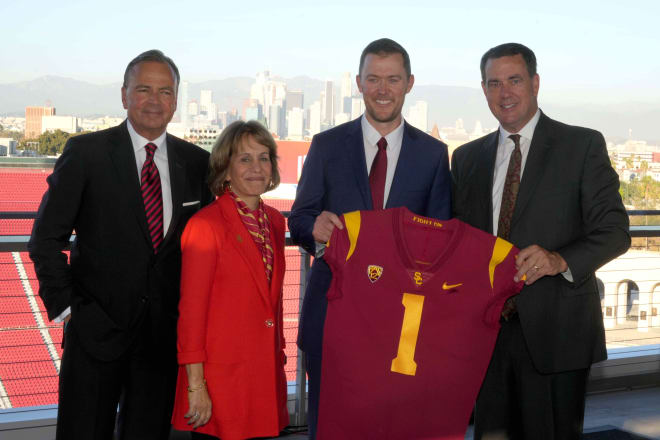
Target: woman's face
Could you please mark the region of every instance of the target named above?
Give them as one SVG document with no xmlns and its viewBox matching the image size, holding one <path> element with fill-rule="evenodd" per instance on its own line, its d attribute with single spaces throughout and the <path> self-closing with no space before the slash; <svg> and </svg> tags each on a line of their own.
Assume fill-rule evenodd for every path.
<svg viewBox="0 0 660 440">
<path fill-rule="evenodd" d="M 251 209 L 257 208 L 249 202 L 257 202 L 259 196 L 264 193 L 271 181 L 272 171 L 272 164 L 270 159 L 269 148 L 256 142 L 253 136 L 248 135 L 243 137 L 236 152 L 231 157 L 227 179 L 230 183 L 231 187 L 235 194 L 246 202 Z"/>
</svg>

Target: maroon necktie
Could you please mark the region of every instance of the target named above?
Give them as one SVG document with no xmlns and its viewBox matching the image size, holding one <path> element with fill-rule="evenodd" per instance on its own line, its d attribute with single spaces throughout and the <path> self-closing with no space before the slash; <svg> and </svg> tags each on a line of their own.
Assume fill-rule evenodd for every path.
<svg viewBox="0 0 660 440">
<path fill-rule="evenodd" d="M 156 252 L 163 239 L 163 209 L 161 183 L 159 173 L 154 160 L 154 154 L 157 147 L 154 143 L 148 143 L 145 147 L 147 155 L 141 171 L 141 188 L 144 204 L 147 222 L 154 251 Z"/>
<path fill-rule="evenodd" d="M 520 147 L 520 135 L 513 134 L 508 137 L 514 142 L 514 149 L 511 155 L 508 167 L 503 190 L 498 225 L 497 236 L 507 240 L 509 239 L 511 223 L 520 184 L 521 167 L 522 157 Z"/>
<path fill-rule="evenodd" d="M 373 161 L 369 175 L 369 180 L 372 197 L 373 210 L 384 208 L 384 196 L 387 167 L 387 156 L 386 151 L 387 143 L 386 138 L 382 137 L 377 143 L 378 151 Z"/>
</svg>

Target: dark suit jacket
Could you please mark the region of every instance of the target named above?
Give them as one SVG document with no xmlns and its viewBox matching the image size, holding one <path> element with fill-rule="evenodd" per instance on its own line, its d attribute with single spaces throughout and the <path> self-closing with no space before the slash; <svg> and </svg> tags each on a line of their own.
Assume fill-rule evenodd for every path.
<svg viewBox="0 0 660 440">
<path fill-rule="evenodd" d="M 98 359 L 108 361 L 118 358 L 128 347 L 135 336 L 142 319 L 149 314 L 155 344 L 175 353 L 176 327 L 181 258 L 179 240 L 187 220 L 213 198 L 205 182 L 209 154 L 200 148 L 167 134 L 167 146 L 173 209 L 171 222 L 158 253 L 154 253 L 149 236 L 133 147 L 125 121 L 118 127 L 70 138 L 48 181 L 49 187 L 42 200 L 28 246 L 40 284 L 40 292 L 50 319 L 57 317 L 70 305 L 72 312 L 70 324 L 88 353 Z M 63 251 L 73 231 L 77 234 L 71 248 L 70 263 Z"/>
<path fill-rule="evenodd" d="M 361 118 L 354 120 L 314 136 L 303 169 L 288 224 L 293 240 L 311 254 L 315 254 L 315 243 L 312 232 L 316 217 L 323 211 L 330 211 L 338 215 L 351 211 L 373 209 L 364 150 Z M 451 186 L 446 145 L 405 122 L 401 149 L 386 206 L 387 208 L 405 206 L 414 213 L 440 219 L 449 218 L 451 211 L 450 198 Z M 300 319 L 298 345 L 307 352 L 321 355 L 322 334 L 327 304 L 326 294 L 331 280 L 330 269 L 321 257 L 314 261 L 304 300 Z"/>
<path fill-rule="evenodd" d="M 561 274 L 543 277 L 530 286 L 524 287 L 516 302 L 524 336 L 535 366 L 542 374 L 589 367 L 591 363 L 606 359 L 605 342 L 601 308 L 594 272 L 601 266 L 626 251 L 630 245 L 629 222 L 618 191 L 619 180 L 609 161 L 603 136 L 598 131 L 562 124 L 542 114 L 535 130 L 524 170 L 512 220 L 510 241 L 520 249 L 536 244 L 550 251 L 557 251 L 568 263 L 574 282 L 569 282 Z M 492 189 L 495 158 L 498 144 L 498 131 L 459 147 L 453 154 L 452 165 L 454 216 L 474 226 L 492 233 Z"/>
</svg>

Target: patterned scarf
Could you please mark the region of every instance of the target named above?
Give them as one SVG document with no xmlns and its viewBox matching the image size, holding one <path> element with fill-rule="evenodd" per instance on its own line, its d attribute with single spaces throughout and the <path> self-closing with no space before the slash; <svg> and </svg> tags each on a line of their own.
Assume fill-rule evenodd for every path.
<svg viewBox="0 0 660 440">
<path fill-rule="evenodd" d="M 261 253 L 265 269 L 265 273 L 269 284 L 272 276 L 274 254 L 270 237 L 269 222 L 264 206 L 263 202 L 260 198 L 258 207 L 255 211 L 250 210 L 246 203 L 242 200 L 231 190 L 227 188 L 227 192 L 234 202 L 242 221 Z"/>
</svg>

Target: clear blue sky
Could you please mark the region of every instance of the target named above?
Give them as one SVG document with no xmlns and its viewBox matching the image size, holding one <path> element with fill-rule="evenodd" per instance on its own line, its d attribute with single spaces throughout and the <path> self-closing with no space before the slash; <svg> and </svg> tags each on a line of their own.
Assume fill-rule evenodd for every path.
<svg viewBox="0 0 660 440">
<path fill-rule="evenodd" d="M 660 19 L 660 2 L 654 1 L 549 1 L 539 5 L 523 2 L 511 7 L 504 2 L 482 1 L 461 2 L 427 1 L 370 2 L 338 1 L 317 2 L 263 1 L 124 1 L 9 1 L 0 2 L 2 22 L 0 60 L 0 83 L 20 81 L 51 74 L 99 83 L 118 82 L 128 61 L 143 50 L 159 48 L 175 60 L 184 78 L 193 82 L 237 76 L 254 76 L 257 71 L 267 68 L 274 74 L 287 77 L 303 74 L 321 79 L 338 78 L 344 70 L 355 73 L 362 48 L 372 40 L 386 35 L 396 40 L 409 50 L 417 84 L 479 86 L 478 62 L 484 50 L 503 42 L 516 41 L 528 45 L 537 53 L 542 92 L 571 101 L 612 102 L 622 100 L 660 100 L 660 37 L 657 29 Z"/>
</svg>

